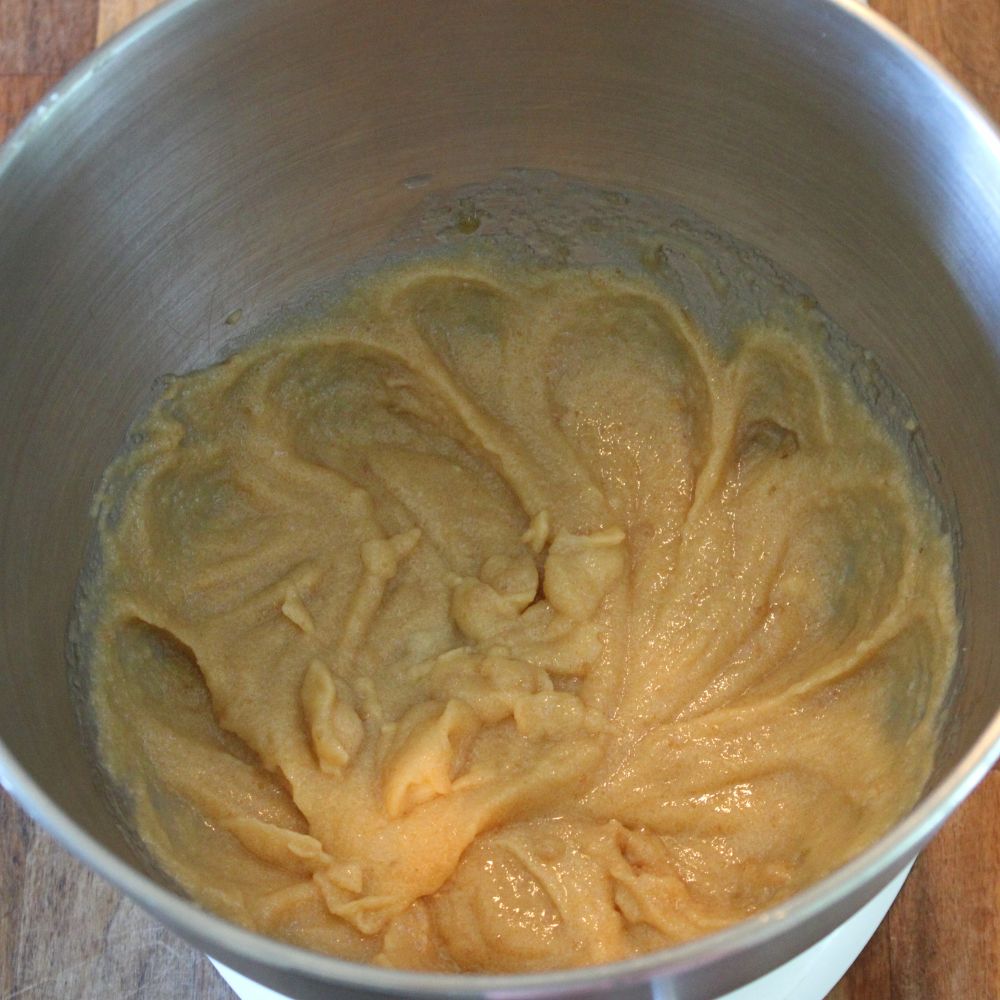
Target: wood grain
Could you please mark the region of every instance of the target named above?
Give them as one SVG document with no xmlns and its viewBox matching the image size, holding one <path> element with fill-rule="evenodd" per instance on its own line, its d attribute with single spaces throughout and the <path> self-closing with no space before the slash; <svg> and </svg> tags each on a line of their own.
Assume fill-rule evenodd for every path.
<svg viewBox="0 0 1000 1000">
<path fill-rule="evenodd" d="M 205 959 L 69 856 L 0 791 L 0 999 L 5 1000 L 177 1000 L 231 1000 L 233 995 Z M 834 1000 L 1000 1000 L 1000 770 L 994 770 L 921 856 L 893 909 L 857 962 L 829 996 Z M 157 4 L 158 0 L 0 0 L 0 140 L 42 95 L 85 54 Z M 935 56 L 996 119 L 1000 121 L 1000 0 L 872 0 L 872 7 L 893 21 Z"/>
<path fill-rule="evenodd" d="M 78 863 L 25 815 L 4 792 L 0 794 L 0 998 L 24 1000 L 167 1000 L 232 1000 L 234 995 L 204 956 L 177 938 L 95 874 Z"/>
<path fill-rule="evenodd" d="M 922 853 L 893 908 L 860 958 L 831 994 L 829 1000 L 994 1000 L 1000 997 L 1000 838 L 996 833 L 1000 812 L 1000 771 L 994 769 Z"/>
<path fill-rule="evenodd" d="M 30 74 L 26 73 L 8 74 L 0 73 L 0 142 L 15 127 L 24 116 L 60 78 L 61 74 Z"/>
<path fill-rule="evenodd" d="M 940 61 L 945 68 L 968 89 L 995 121 L 1000 121 L 1000 0 L 872 0 L 872 7 L 901 28 Z"/>
<path fill-rule="evenodd" d="M 94 47 L 97 13 L 93 0 L 1 0 L 0 5 L 0 74 L 64 74 Z"/>
<path fill-rule="evenodd" d="M 100 45 L 113 35 L 117 33 L 137 18 L 158 6 L 161 0 L 99 0 L 96 30 L 96 44 Z"/>
<path fill-rule="evenodd" d="M 39 99 L 70 69 L 94 47 L 97 22 L 97 9 L 93 0 L 0 0 L 0 141 L 4 138 Z"/>
</svg>

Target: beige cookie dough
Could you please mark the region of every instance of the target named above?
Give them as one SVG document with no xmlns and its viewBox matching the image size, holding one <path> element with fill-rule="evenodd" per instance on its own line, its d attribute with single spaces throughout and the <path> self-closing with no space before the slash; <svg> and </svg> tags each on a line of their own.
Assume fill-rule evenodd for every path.
<svg viewBox="0 0 1000 1000">
<path fill-rule="evenodd" d="M 83 618 L 91 622 L 92 698 L 105 765 L 127 792 L 137 828 L 159 864 L 199 903 L 259 932 L 351 959 L 416 969 L 518 972 L 611 961 L 706 934 L 788 897 L 869 845 L 914 804 L 928 776 L 957 639 L 949 545 L 897 451 L 835 371 L 809 329 L 747 328 L 723 354 L 649 283 L 608 272 L 533 270 L 469 261 L 411 265 L 372 279 L 331 315 L 250 347 L 216 367 L 173 380 L 140 428 L 141 440 L 109 469 L 97 506 L 101 562 Z"/>
</svg>

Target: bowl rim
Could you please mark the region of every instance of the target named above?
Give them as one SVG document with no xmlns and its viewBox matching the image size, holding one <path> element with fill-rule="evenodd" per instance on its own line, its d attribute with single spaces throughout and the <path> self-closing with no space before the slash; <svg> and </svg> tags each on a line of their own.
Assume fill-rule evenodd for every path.
<svg viewBox="0 0 1000 1000">
<path fill-rule="evenodd" d="M 444 973 L 389 969 L 342 959 L 286 943 L 245 929 L 165 888 L 117 856 L 68 816 L 43 790 L 0 739 L 0 784 L 14 800 L 70 853 L 164 923 L 188 931 L 221 955 L 232 954 L 279 971 L 371 991 L 417 997 L 442 995 L 465 996 L 501 991 L 504 996 L 563 993 L 586 987 L 587 992 L 639 983 L 661 974 L 675 975 L 705 969 L 719 959 L 747 954 L 777 939 L 788 927 L 799 927 L 852 896 L 885 885 L 917 855 L 923 846 L 1000 759 L 1000 715 L 998 711 L 957 765 L 901 820 L 875 842 L 838 869 L 783 902 L 718 931 L 681 944 L 614 963 L 537 973 L 505 974 Z M 76 93 L 98 85 L 103 72 L 147 36 L 160 31 L 191 8 L 213 6 L 227 0 L 167 0 L 95 49 L 54 86 L 0 146 L 0 186 L 21 152 L 46 125 L 47 120 Z M 789 0 L 794 3 L 821 3 L 836 15 L 859 21 L 879 43 L 900 52 L 931 78 L 951 106 L 992 153 L 1000 177 L 1000 131 L 960 83 L 912 39 L 861 0 Z"/>
</svg>

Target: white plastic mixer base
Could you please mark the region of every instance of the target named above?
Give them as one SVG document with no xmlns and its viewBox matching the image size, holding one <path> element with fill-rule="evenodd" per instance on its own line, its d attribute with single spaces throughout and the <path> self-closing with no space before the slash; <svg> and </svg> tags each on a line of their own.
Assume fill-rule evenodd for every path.
<svg viewBox="0 0 1000 1000">
<path fill-rule="evenodd" d="M 912 863 L 883 890 L 851 918 L 808 950 L 761 978 L 716 1000 L 823 1000 L 853 963 L 882 921 L 900 890 L 911 868 Z M 212 960 L 218 971 L 241 1000 L 287 1000 L 283 996 Z M 652 985 L 649 992 L 650 1000 L 665 1000 L 670 994 Z M 337 995 L 331 991 L 331 999 Z"/>
</svg>

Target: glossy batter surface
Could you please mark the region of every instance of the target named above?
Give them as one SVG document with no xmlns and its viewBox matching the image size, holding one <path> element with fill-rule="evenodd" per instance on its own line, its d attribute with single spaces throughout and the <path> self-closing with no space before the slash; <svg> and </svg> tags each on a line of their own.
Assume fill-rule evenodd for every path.
<svg viewBox="0 0 1000 1000">
<path fill-rule="evenodd" d="M 893 446 L 805 332 L 763 327 L 742 331 L 724 357 L 651 285 L 612 272 L 534 271 L 469 263 L 413 265 L 373 280 L 328 319 L 249 348 L 217 367 L 173 380 L 141 428 L 141 441 L 110 468 L 98 506 L 102 566 L 92 600 L 92 695 L 104 761 L 130 795 L 136 825 L 157 861 L 200 903 L 258 931 L 352 959 L 425 970 L 528 971 L 610 961 L 691 938 L 745 917 L 821 877 L 873 841 L 914 803 L 929 773 L 956 639 L 950 548 Z"/>
</svg>

